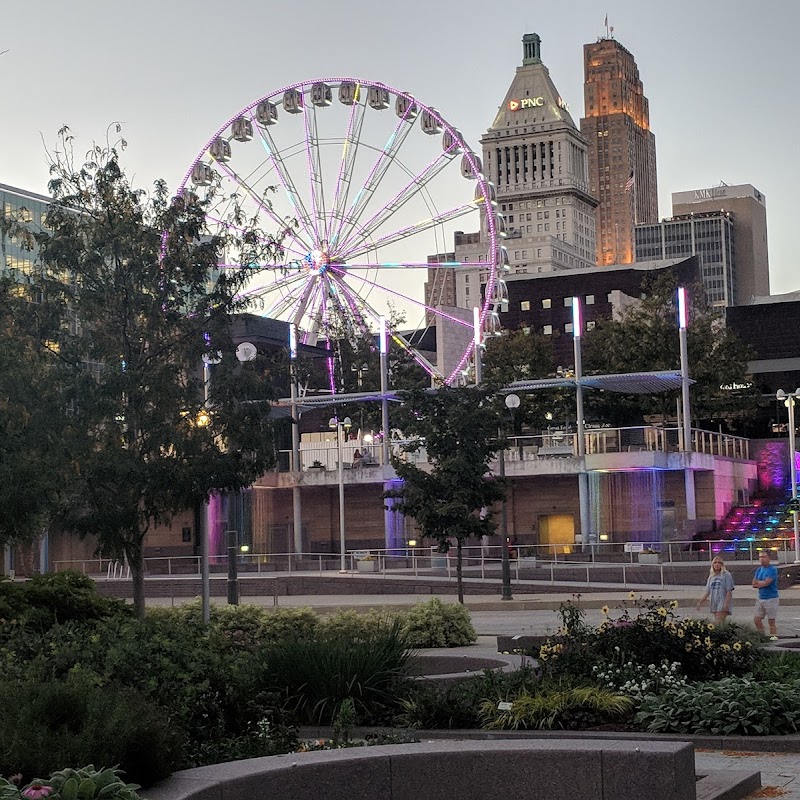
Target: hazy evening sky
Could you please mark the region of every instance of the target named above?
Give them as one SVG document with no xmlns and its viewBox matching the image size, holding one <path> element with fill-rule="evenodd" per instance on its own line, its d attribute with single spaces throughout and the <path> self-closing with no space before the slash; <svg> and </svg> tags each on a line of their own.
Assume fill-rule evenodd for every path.
<svg viewBox="0 0 800 800">
<path fill-rule="evenodd" d="M 163 176 L 173 188 L 210 135 L 246 104 L 287 84 L 312 78 L 353 76 L 383 82 L 412 93 L 460 129 L 473 148 L 492 120 L 521 59 L 521 36 L 536 31 L 542 38 L 542 58 L 577 121 L 583 112 L 582 45 L 602 34 L 606 12 L 615 37 L 635 55 L 650 105 L 652 129 L 656 135 L 661 216 L 670 215 L 670 192 L 726 184 L 753 183 L 767 198 L 772 292 L 800 290 L 797 265 L 800 128 L 796 61 L 800 6 L 797 0 L 678 0 L 663 4 L 644 0 L 570 0 L 562 3 L 411 0 L 391 4 L 377 0 L 304 1 L 202 0 L 4 0 L 0 13 L 0 75 L 0 182 L 44 193 L 48 176 L 43 141 L 54 143 L 59 126 L 69 124 L 85 150 L 93 139 L 104 139 L 107 124 L 121 120 L 129 146 L 124 162 L 139 186 Z"/>
</svg>

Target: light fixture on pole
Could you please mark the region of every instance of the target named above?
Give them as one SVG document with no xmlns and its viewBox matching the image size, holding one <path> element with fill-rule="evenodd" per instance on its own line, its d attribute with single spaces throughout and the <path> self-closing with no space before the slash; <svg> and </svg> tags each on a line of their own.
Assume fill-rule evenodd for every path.
<svg viewBox="0 0 800 800">
<path fill-rule="evenodd" d="M 800 398 L 800 388 L 796 388 L 794 392 L 788 393 L 781 389 L 777 391 L 776 398 L 783 401 L 788 410 L 789 426 L 789 455 L 791 490 L 792 499 L 790 505 L 793 521 L 793 532 L 795 544 L 795 562 L 800 564 L 800 539 L 798 535 L 798 516 L 800 516 L 800 505 L 798 501 L 795 444 L 795 416 L 794 412 L 796 399 Z"/>
<path fill-rule="evenodd" d="M 504 496 L 501 509 L 501 534 L 502 538 L 501 557 L 501 569 L 502 581 L 501 600 L 512 600 L 511 578 L 508 545 L 507 501 Z M 505 404 L 511 415 L 513 433 L 515 411 L 520 406 L 520 397 L 515 394 L 507 394 L 505 398 Z M 500 450 L 499 470 L 501 478 L 505 478 L 505 447 Z"/>
<path fill-rule="evenodd" d="M 337 416 L 329 419 L 329 428 L 336 431 L 338 462 L 339 517 L 340 539 L 340 572 L 346 572 L 345 531 L 344 488 L 342 430 L 349 431 L 352 424 L 351 418 L 347 417 L 340 421 Z"/>
</svg>

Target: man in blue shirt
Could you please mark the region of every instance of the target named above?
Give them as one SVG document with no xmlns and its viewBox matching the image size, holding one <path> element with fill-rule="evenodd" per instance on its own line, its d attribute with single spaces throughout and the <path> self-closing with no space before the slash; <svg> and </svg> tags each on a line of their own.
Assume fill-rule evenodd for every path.
<svg viewBox="0 0 800 800">
<path fill-rule="evenodd" d="M 765 616 L 768 621 L 771 641 L 777 639 L 776 621 L 779 601 L 778 586 L 778 569 L 770 563 L 770 553 L 766 550 L 762 550 L 759 555 L 760 566 L 756 569 L 752 582 L 752 586 L 758 589 L 758 596 L 755 605 L 754 625 L 760 633 L 764 634 L 763 620 Z"/>
</svg>

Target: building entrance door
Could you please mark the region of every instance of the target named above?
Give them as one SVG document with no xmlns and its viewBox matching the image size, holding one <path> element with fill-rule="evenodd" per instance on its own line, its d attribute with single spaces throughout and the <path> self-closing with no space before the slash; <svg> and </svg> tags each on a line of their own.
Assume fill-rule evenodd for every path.
<svg viewBox="0 0 800 800">
<path fill-rule="evenodd" d="M 575 541 L 575 526 L 573 514 L 553 514 L 540 516 L 538 520 L 539 537 L 541 545 L 547 545 L 550 554 L 569 554 L 573 552 Z"/>
</svg>

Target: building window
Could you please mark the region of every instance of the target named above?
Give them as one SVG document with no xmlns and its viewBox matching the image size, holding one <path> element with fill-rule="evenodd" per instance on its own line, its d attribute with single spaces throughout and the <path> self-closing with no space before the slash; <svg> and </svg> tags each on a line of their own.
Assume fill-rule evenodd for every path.
<svg viewBox="0 0 800 800">
<path fill-rule="evenodd" d="M 572 305 L 572 296 L 568 296 L 570 297 L 565 297 L 563 302 L 565 307 L 571 307 Z"/>
<path fill-rule="evenodd" d="M 542 331 L 544 336 L 545 335 L 552 335 L 553 330 L 552 325 L 544 325 Z"/>
<path fill-rule="evenodd" d="M 523 311 L 529 311 L 530 309 L 530 301 L 526 300 L 525 301 L 521 301 L 520 306 L 520 310 Z"/>
<path fill-rule="evenodd" d="M 547 298 L 542 300 L 542 308 L 545 309 L 550 309 L 551 307 L 551 299 Z"/>
<path fill-rule="evenodd" d="M 585 297 L 585 301 L 586 305 L 591 305 L 595 304 L 595 296 L 593 295 L 588 295 Z"/>
<path fill-rule="evenodd" d="M 569 322 L 571 323 L 565 323 L 564 327 L 565 333 L 572 333 L 573 331 L 573 323 Z"/>
<path fill-rule="evenodd" d="M 596 325 L 596 321 L 587 321 L 586 323 L 586 327 L 587 331 L 595 329 Z"/>
</svg>

